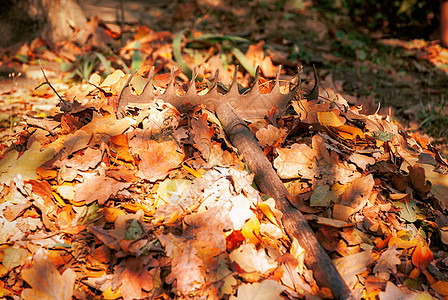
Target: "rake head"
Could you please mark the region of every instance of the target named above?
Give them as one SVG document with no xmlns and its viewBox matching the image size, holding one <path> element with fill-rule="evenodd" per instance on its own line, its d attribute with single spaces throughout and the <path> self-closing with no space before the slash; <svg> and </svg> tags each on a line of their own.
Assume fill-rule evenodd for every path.
<svg viewBox="0 0 448 300">
<path fill-rule="evenodd" d="M 174 69 L 172 69 L 167 90 L 162 94 L 157 96 L 154 92 L 154 87 L 151 82 L 154 75 L 154 67 L 151 68 L 148 82 L 140 95 L 133 95 L 131 92 L 130 83 L 136 72 L 131 75 L 121 93 L 118 100 L 117 115 L 123 117 L 124 108 L 130 104 L 147 103 L 160 99 L 171 104 L 180 111 L 189 106 L 194 106 L 200 104 L 205 105 L 208 110 L 214 112 L 217 104 L 225 101 L 231 104 L 241 118 L 249 120 L 263 119 L 272 108 L 277 108 L 282 116 L 293 98 L 299 85 L 294 85 L 287 94 L 283 94 L 280 90 L 279 81 L 281 66 L 277 70 L 276 78 L 273 87 L 268 94 L 261 94 L 259 91 L 259 67 L 257 67 L 253 83 L 250 89 L 243 93 L 239 90 L 236 78 L 238 68 L 235 68 L 234 78 L 229 88 L 228 92 L 222 93 L 218 92 L 218 77 L 219 71 L 217 70 L 211 87 L 206 94 L 200 95 L 196 93 L 195 80 L 197 76 L 197 68 L 194 68 L 192 78 L 186 93 L 183 95 L 177 95 L 174 88 Z"/>
</svg>

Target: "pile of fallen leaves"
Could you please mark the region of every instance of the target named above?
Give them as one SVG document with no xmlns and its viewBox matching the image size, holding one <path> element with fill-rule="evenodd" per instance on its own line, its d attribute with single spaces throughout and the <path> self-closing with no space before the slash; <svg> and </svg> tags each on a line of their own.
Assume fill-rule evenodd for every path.
<svg viewBox="0 0 448 300">
<path fill-rule="evenodd" d="M 260 194 L 252 184 L 253 177 L 244 169 L 244 163 L 228 142 L 216 117 L 201 107 L 195 107 L 183 115 L 170 105 L 159 101 L 129 108 L 126 118 L 117 119 L 115 113 L 117 98 L 129 76 L 118 70 L 104 80 L 93 74 L 88 84 L 75 86 L 68 90 L 60 104 L 61 112 L 49 117 L 28 114 L 19 132 L 1 147 L 0 176 L 1 189 L 0 242 L 0 296 L 13 298 L 20 296 L 26 299 L 79 299 L 206 298 L 259 299 L 299 298 L 309 295 L 331 298 L 329 290 L 316 284 L 312 273 L 304 264 L 305 253 L 295 240 L 291 241 L 284 233 L 281 221 L 282 213 L 275 208 L 275 200 Z M 366 299 L 427 299 L 448 297 L 447 269 L 448 265 L 448 219 L 444 214 L 448 200 L 447 164 L 424 137 L 408 134 L 386 116 L 360 114 L 360 107 L 350 107 L 340 94 L 330 101 L 296 99 L 292 104 L 294 111 L 285 117 L 252 122 L 249 126 L 295 199 L 294 204 L 308 219 L 321 243 L 354 293 Z"/>
<path fill-rule="evenodd" d="M 0 148 L 0 297 L 34 299 L 114 299 L 170 298 L 255 299 L 303 298 L 309 294 L 331 299 L 330 289 L 317 285 L 310 270 L 304 264 L 305 253 L 298 243 L 285 235 L 281 221 L 282 213 L 276 209 L 274 200 L 258 192 L 240 156 L 226 139 L 217 117 L 200 106 L 182 114 L 170 105 L 159 101 L 129 108 L 125 118 L 116 119 L 117 98 L 130 75 L 118 70 L 103 79 L 97 74 L 90 75 L 88 84 L 73 85 L 59 102 L 60 111 L 51 115 L 29 112 L 11 137 L 3 136 Z M 305 216 L 354 294 L 365 299 L 448 299 L 448 219 L 445 215 L 448 202 L 448 166 L 426 138 L 417 133 L 409 134 L 387 116 L 362 114 L 361 107 L 350 107 L 341 95 L 328 89 L 318 100 L 305 101 L 300 92 L 287 116 L 252 122 L 248 125 L 294 198 L 294 204 Z M 50 61 L 65 58 L 78 71 L 82 70 L 77 55 L 96 49 L 107 48 L 121 33 L 121 28 L 106 26 L 95 18 L 70 41 L 49 52 L 40 39 L 18 51 L 16 59 L 26 62 L 39 58 Z M 150 66 L 140 68 L 133 87 L 142 87 L 148 79 L 144 76 L 151 65 L 158 65 L 158 71 L 174 66 L 173 47 L 169 41 L 172 35 L 140 27 L 131 41 L 120 50 L 119 57 Z M 251 66 L 259 63 L 264 77 L 275 76 L 275 68 L 270 57 L 263 53 L 262 42 L 242 54 L 233 48 L 232 53 Z M 190 51 L 187 66 L 201 56 L 206 62 L 203 71 L 208 74 L 223 66 L 223 55 L 211 48 L 206 51 Z M 152 80 L 158 92 L 162 94 L 170 76 L 159 72 Z M 183 93 L 187 76 L 176 72 L 178 93 Z M 230 64 L 221 75 L 224 82 L 232 80 L 234 66 Z M 53 94 L 50 90 L 34 91 L 33 101 Z M 269 81 L 260 79 L 262 93 L 268 93 Z M 239 82 L 248 83 L 251 76 L 238 72 Z M 198 92 L 205 92 L 208 86 L 205 82 L 197 84 Z M 107 58 L 116 68 L 121 62 L 118 57 Z M 6 95 L 12 102 L 17 95 L 12 92 Z"/>
</svg>

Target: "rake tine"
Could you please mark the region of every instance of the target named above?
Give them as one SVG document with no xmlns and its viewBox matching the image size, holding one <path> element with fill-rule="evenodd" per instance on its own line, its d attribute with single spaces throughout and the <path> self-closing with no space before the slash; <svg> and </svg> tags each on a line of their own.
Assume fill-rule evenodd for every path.
<svg viewBox="0 0 448 300">
<path fill-rule="evenodd" d="M 162 94 L 165 96 L 175 95 L 174 82 L 174 66 L 171 70 L 169 82 L 167 87 L 164 93 Z"/>
<path fill-rule="evenodd" d="M 260 94 L 259 91 L 259 81 L 258 83 L 260 69 L 259 66 L 257 66 L 255 74 L 254 79 L 252 86 L 249 91 L 249 92 L 243 95 L 247 96 L 252 95 L 257 93 Z"/>
<path fill-rule="evenodd" d="M 154 75 L 154 70 L 155 70 L 154 66 L 153 66 L 150 71 L 148 78 L 148 82 L 146 83 L 140 96 L 141 97 L 145 97 L 143 98 L 147 99 L 154 96 L 152 80 Z"/>
<path fill-rule="evenodd" d="M 198 75 L 198 71 L 196 65 L 193 70 L 189 86 L 187 90 L 186 94 L 182 95 L 186 97 L 189 96 L 196 96 L 197 94 L 197 92 L 195 84 L 196 79 Z"/>
</svg>

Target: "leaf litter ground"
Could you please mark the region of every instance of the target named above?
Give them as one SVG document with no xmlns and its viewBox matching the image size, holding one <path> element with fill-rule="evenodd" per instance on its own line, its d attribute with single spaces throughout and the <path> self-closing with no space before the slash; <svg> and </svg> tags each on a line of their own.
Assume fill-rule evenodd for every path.
<svg viewBox="0 0 448 300">
<path fill-rule="evenodd" d="M 64 100 L 59 101 L 60 111 L 51 115 L 28 113 L 14 135 L 3 137 L 0 166 L 1 196 L 0 271 L 2 296 L 47 299 L 78 299 L 209 298 L 256 299 L 303 298 L 310 294 L 331 299 L 329 289 L 317 285 L 304 263 L 305 253 L 295 240 L 290 240 L 284 233 L 281 222 L 282 213 L 275 208 L 275 201 L 262 195 L 256 190 L 242 160 L 227 141 L 216 118 L 202 107 L 195 107 L 182 115 L 169 104 L 158 101 L 128 109 L 127 117 L 118 120 L 115 115 L 117 99 L 129 75 L 117 70 L 103 80 L 98 74 L 91 75 L 87 85 L 76 85 L 66 91 Z M 448 220 L 444 213 L 448 202 L 447 164 L 426 138 L 416 133 L 408 133 L 389 116 L 361 113 L 361 107 L 351 105 L 336 91 L 314 100 L 305 100 L 300 89 L 288 116 L 250 122 L 249 126 L 294 198 L 294 204 L 305 216 L 352 291 L 363 299 L 439 299 L 448 297 L 447 267 Z M 257 54 L 263 63 L 267 57 L 259 45 L 246 53 L 246 59 L 256 61 Z M 169 79 L 162 71 L 154 83 L 161 92 Z M 146 67 L 142 67 L 135 85 L 136 90 L 145 83 Z M 178 73 L 178 93 L 184 93 L 185 77 Z M 269 91 L 269 80 L 260 79 L 263 93 Z M 264 62 L 263 73 L 268 74 L 273 65 Z M 238 77 L 247 84 L 249 76 L 239 72 Z M 171 48 L 167 47 L 156 58 L 170 54 Z M 205 91 L 208 85 L 197 83 L 198 90 Z M 10 99 L 21 98 L 11 90 Z M 52 94 L 44 90 L 37 98 Z M 148 56 L 144 62 L 151 63 L 152 56 Z"/>
</svg>

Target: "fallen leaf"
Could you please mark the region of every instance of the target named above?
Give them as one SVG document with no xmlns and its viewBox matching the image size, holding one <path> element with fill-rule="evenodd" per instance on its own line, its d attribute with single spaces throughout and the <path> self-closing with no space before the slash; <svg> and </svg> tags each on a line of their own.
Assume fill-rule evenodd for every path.
<svg viewBox="0 0 448 300">
<path fill-rule="evenodd" d="M 169 284 L 173 283 L 176 279 L 176 285 L 178 290 L 183 294 L 187 294 L 192 292 L 201 288 L 205 281 L 204 276 L 202 269 L 203 261 L 197 257 L 197 250 L 193 246 L 192 241 L 187 242 L 182 252 L 179 256 L 173 258 L 171 265 L 171 272 L 166 278 L 166 282 Z M 188 276 L 184 275 L 188 274 Z"/>
<path fill-rule="evenodd" d="M 231 261 L 237 263 L 240 268 L 245 272 L 249 273 L 254 272 L 258 272 L 262 274 L 271 270 L 277 267 L 276 261 L 268 257 L 264 249 L 262 248 L 257 250 L 253 244 L 244 244 L 235 250 L 230 253 L 229 257 Z"/>
<path fill-rule="evenodd" d="M 396 250 L 397 247 L 394 245 L 395 246 L 391 246 L 386 250 L 382 253 L 375 266 L 373 270 L 374 273 L 377 273 L 377 277 L 378 276 L 386 280 L 388 280 L 390 276 L 390 272 L 391 273 L 395 274 L 397 271 L 397 265 L 401 263 L 400 259 L 396 256 L 400 255 L 400 251 Z"/>
<path fill-rule="evenodd" d="M 185 154 L 180 153 L 176 150 L 177 146 L 175 142 L 171 141 L 159 142 L 152 140 L 150 140 L 141 151 L 139 155 L 140 159 L 139 165 L 139 170 L 136 175 L 141 178 L 153 182 L 165 178 L 170 170 L 179 167 L 183 160 Z"/>
<path fill-rule="evenodd" d="M 423 242 L 419 242 L 414 250 L 413 254 L 412 255 L 412 262 L 414 265 L 422 270 L 426 269 L 429 265 L 434 259 L 433 253 L 432 252 L 429 248 L 429 247 L 423 244 Z"/>
<path fill-rule="evenodd" d="M 271 279 L 267 279 L 263 281 L 250 284 L 248 283 L 242 284 L 238 289 L 238 297 L 231 297 L 230 299 L 235 300 L 233 299 L 242 300 L 251 300 L 255 299 L 260 300 L 277 300 L 285 299 L 279 295 L 287 288 L 277 282 Z"/>
<path fill-rule="evenodd" d="M 43 253 L 40 252 L 34 255 L 34 261 L 30 268 L 22 269 L 22 278 L 32 287 L 30 288 L 24 289 L 21 295 L 24 299 L 38 299 L 71 300 L 73 295 L 75 281 L 76 279 L 76 274 L 74 270 L 70 268 L 66 269 L 62 275 L 59 272 L 52 263 L 52 262 L 47 259 Z"/>
<path fill-rule="evenodd" d="M 346 190 L 344 192 L 341 197 L 341 205 L 345 205 L 353 208 L 355 212 L 360 210 L 360 209 L 367 204 L 369 197 L 374 185 L 374 180 L 372 174 L 359 178 L 350 183 Z"/>
<path fill-rule="evenodd" d="M 42 165 L 53 157 L 55 153 L 54 149 L 50 148 L 42 148 L 38 142 L 33 143 L 19 158 L 19 154 L 16 150 L 12 150 L 7 153 L 0 162 L 0 183 L 4 184 L 8 184 L 18 175 L 20 175 L 24 181 L 38 178 L 36 171 L 37 168 Z"/>
<path fill-rule="evenodd" d="M 379 295 L 379 299 L 382 300 L 396 299 L 399 300 L 407 300 L 416 299 L 418 294 L 410 290 L 406 287 L 402 287 L 400 288 L 396 286 L 392 283 L 391 282 L 387 282 L 386 289 L 384 292 L 380 292 Z"/>
</svg>

